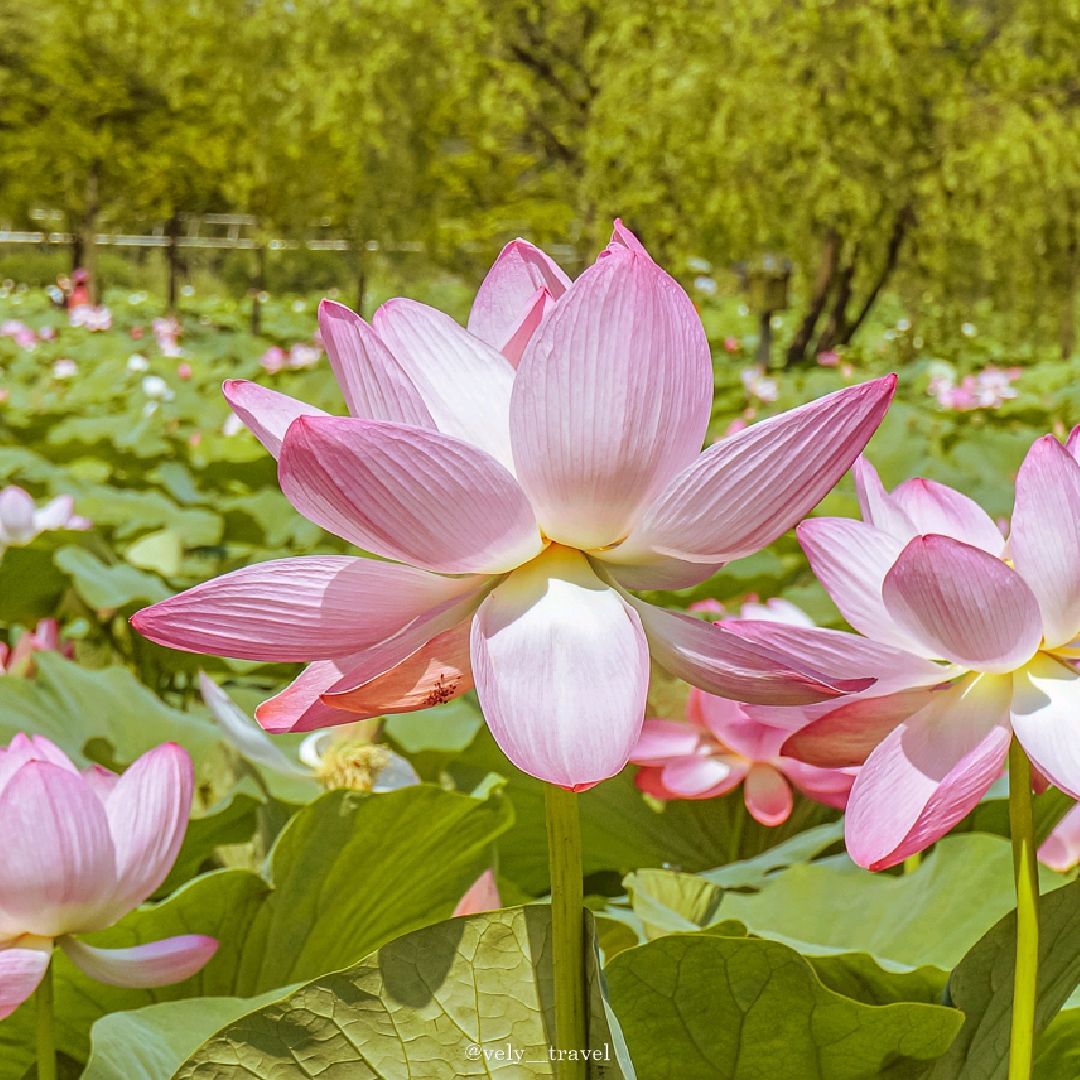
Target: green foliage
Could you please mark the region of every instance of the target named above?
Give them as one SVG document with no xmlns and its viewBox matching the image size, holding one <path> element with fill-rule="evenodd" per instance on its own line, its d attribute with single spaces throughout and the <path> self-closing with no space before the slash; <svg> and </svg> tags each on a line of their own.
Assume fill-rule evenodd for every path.
<svg viewBox="0 0 1080 1080">
<path fill-rule="evenodd" d="M 216 1031 L 244 1015 L 284 995 L 288 988 L 281 988 L 255 998 L 194 998 L 156 1004 L 128 1011 L 108 1014 L 96 1022 L 92 1028 L 90 1056 L 82 1080 L 161 1080 L 172 1075 L 188 1055 Z"/>
<path fill-rule="evenodd" d="M 76 759 L 86 759 L 91 742 L 104 740 L 108 747 L 106 761 L 128 763 L 150 748 L 170 739 L 181 744 L 198 760 L 206 756 L 219 740 L 217 730 L 208 720 L 167 706 L 143 685 L 126 669 L 118 666 L 91 671 L 54 654 L 41 653 L 34 656 L 39 671 L 35 681 L 0 677 L 0 740 L 7 742 L 17 730 L 45 735 Z"/>
<path fill-rule="evenodd" d="M 427 1075 L 488 1076 L 504 1070 L 508 1075 L 555 1076 L 548 1052 L 554 1020 L 549 946 L 550 918 L 547 906 L 528 906 L 442 922 L 397 939 L 357 965 L 313 981 L 282 1000 L 247 1015 L 208 1040 L 177 1072 L 177 1080 L 207 1080 L 228 1075 L 284 1080 L 336 1075 L 391 1080 Z M 618 1030 L 604 1000 L 593 948 L 587 951 L 590 1007 L 588 1047 L 601 1063 L 592 1075 L 634 1080 Z"/>
<path fill-rule="evenodd" d="M 867 874 L 842 856 L 796 865 L 774 876 L 755 894 L 727 893 L 717 911 L 717 918 L 738 919 L 753 932 L 786 941 L 807 952 L 853 949 L 866 951 L 884 963 L 911 967 L 931 964 L 947 970 L 957 964 L 978 937 L 1013 906 L 1010 849 L 1006 841 L 979 833 L 942 839 L 915 872 L 901 876 Z M 1043 890 L 1063 883 L 1061 876 L 1042 870 Z"/>
<path fill-rule="evenodd" d="M 928 1073 L 925 1080 L 1003 1080 L 1008 1071 L 1009 1028 L 1016 941 L 1016 912 L 1004 916 L 963 959 L 950 978 L 951 1000 L 966 1013 L 964 1028 L 949 1050 Z M 1044 1030 L 1080 982 L 1080 883 L 1074 882 L 1041 898 L 1039 916 L 1040 931 L 1038 1000 L 1035 1021 L 1037 1031 Z M 1063 1053 L 1062 1033 L 1073 1026 L 1067 1012 L 1061 1026 L 1038 1048 L 1046 1069 L 1046 1058 Z"/>
<path fill-rule="evenodd" d="M 962 5 L 921 0 L 778 4 L 754 0 L 732 9 L 693 2 L 605 5 L 589 0 L 454 0 L 436 16 L 424 0 L 295 0 L 288 4 L 147 0 L 10 0 L 0 18 L 0 93 L 7 107 L 0 131 L 0 215 L 26 225 L 32 208 L 54 207 L 91 262 L 95 228 L 144 229 L 148 220 L 185 228 L 177 214 L 227 210 L 256 215 L 244 234 L 252 247 L 216 260 L 218 273 L 239 288 L 330 283 L 370 299 L 374 280 L 423 267 L 477 273 L 495 248 L 518 232 L 561 247 L 560 254 L 575 270 L 600 242 L 612 216 L 621 213 L 665 259 L 688 273 L 704 259 L 722 290 L 732 288 L 732 268 L 771 250 L 795 261 L 796 302 L 779 335 L 794 360 L 870 339 L 866 318 L 895 286 L 915 336 L 952 346 L 966 321 L 981 326 L 996 310 L 1009 312 L 1000 337 L 1015 349 L 1035 336 L 1067 357 L 1075 350 L 1080 146 L 1073 64 L 1080 42 L 1080 15 L 1074 5 L 1041 0 Z M 291 255 L 291 273 L 264 246 L 271 235 L 297 242 L 329 235 L 348 240 L 350 251 Z M 115 281 L 133 277 L 101 259 L 101 269 Z M 8 273 L 31 270 L 27 256 L 14 255 Z"/>
<path fill-rule="evenodd" d="M 915 1077 L 919 1064 L 946 1051 L 962 1022 L 957 1011 L 921 1002 L 868 1004 L 825 987 L 809 962 L 781 943 L 743 938 L 678 933 L 619 953 L 605 971 L 613 1008 L 619 1017 L 635 1067 L 645 1076 L 659 1080 L 746 1080 L 763 1075 L 783 1080 L 820 1076 L 835 1080 L 863 1080 L 870 1077 Z"/>
</svg>

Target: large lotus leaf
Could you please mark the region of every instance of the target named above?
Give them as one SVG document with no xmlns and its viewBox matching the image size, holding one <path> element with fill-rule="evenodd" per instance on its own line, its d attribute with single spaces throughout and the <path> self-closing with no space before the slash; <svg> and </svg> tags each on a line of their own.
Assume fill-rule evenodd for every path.
<svg viewBox="0 0 1080 1080">
<path fill-rule="evenodd" d="M 604 969 L 613 1006 L 638 1073 L 654 1080 L 802 1080 L 816 1076 L 832 1080 L 868 1080 L 880 1077 L 911 1077 L 946 1050 L 962 1024 L 962 1015 L 956 1010 L 923 1002 L 865 1003 L 826 988 L 806 959 L 780 942 L 696 933 L 670 935 L 619 953 Z"/>
<path fill-rule="evenodd" d="M 4 623 L 33 626 L 38 619 L 54 614 L 69 584 L 67 576 L 55 563 L 53 537 L 47 534 L 28 547 L 12 547 L 0 553 L 0 618 Z"/>
<path fill-rule="evenodd" d="M 1040 1036 L 1037 1043 L 1033 1075 L 1033 1080 L 1059 1080 L 1080 1076 L 1080 1008 L 1070 1008 L 1059 1013 Z"/>
<path fill-rule="evenodd" d="M 145 687 L 125 668 L 117 666 L 94 670 L 84 668 L 54 653 L 39 653 L 34 656 L 38 671 L 34 680 L 0 679 L 0 738 L 5 742 L 17 731 L 36 732 L 48 736 L 70 754 L 80 758 L 91 739 L 107 739 L 118 762 L 129 763 L 145 751 L 169 739 L 182 744 L 197 760 L 221 740 L 216 727 L 207 718 L 168 707 Z"/>
<path fill-rule="evenodd" d="M 353 967 L 313 981 L 287 997 L 246 1016 L 208 1040 L 177 1073 L 176 1080 L 220 1080 L 225 1077 L 270 1080 L 414 1080 L 472 1076 L 555 1077 L 550 1050 L 554 1027 L 550 943 L 550 907 L 532 905 L 445 921 L 397 939 Z M 594 946 L 587 950 L 590 1007 L 587 1040 L 590 1079 L 605 1080 L 634 1077 L 617 1029 L 606 1006 Z"/>
<path fill-rule="evenodd" d="M 281 833 L 271 855 L 267 876 L 244 870 L 220 870 L 195 879 L 164 902 L 134 911 L 115 927 L 86 937 L 94 945 L 120 948 L 183 933 L 206 933 L 219 939 L 221 948 L 202 972 L 180 984 L 152 991 L 106 987 L 85 977 L 60 953 L 56 955 L 58 1044 L 67 1054 L 85 1061 L 90 1026 L 105 1013 L 194 996 L 248 997 L 312 978 L 351 964 L 395 937 L 449 916 L 465 891 L 488 864 L 494 839 L 510 824 L 510 808 L 499 794 L 480 800 L 424 784 L 370 797 L 343 791 L 330 792 L 300 811 Z M 34 1019 L 32 1003 L 27 1003 L 0 1026 L 0 1080 L 19 1078 L 30 1060 Z"/>
<path fill-rule="evenodd" d="M 739 919 L 755 934 L 793 943 L 801 951 L 860 951 L 866 951 L 884 963 L 912 967 L 930 964 L 946 970 L 953 968 L 983 933 L 1014 905 L 1010 843 L 996 836 L 974 833 L 944 838 L 916 871 L 905 875 L 873 874 L 855 867 L 844 855 L 793 866 L 768 880 L 756 894 L 726 893 L 716 913 L 716 919 Z M 1062 884 L 1063 878 L 1042 868 L 1043 890 Z"/>
<path fill-rule="evenodd" d="M 180 536 L 173 530 L 165 529 L 147 534 L 141 537 L 126 550 L 126 559 L 132 565 L 141 569 L 153 571 L 167 578 L 174 577 L 179 573 L 183 563 L 183 547 Z"/>
<path fill-rule="evenodd" d="M 289 990 L 282 988 L 254 998 L 192 998 L 146 1006 L 140 1009 L 108 1014 L 95 1023 L 91 1032 L 91 1053 L 81 1080 L 166 1080 L 199 1045 L 218 1030 L 242 1016 L 286 994 Z"/>
<path fill-rule="evenodd" d="M 222 520 L 220 514 L 201 508 L 179 506 L 158 490 L 131 490 L 108 486 L 89 484 L 75 492 L 79 509 L 98 525 L 114 525 L 118 537 L 127 538 L 152 530 L 167 528 L 176 532 L 187 547 L 214 545 L 220 541 L 222 533 Z"/>
<path fill-rule="evenodd" d="M 1016 940 L 1016 912 L 1010 912 L 979 940 L 953 972 L 949 984 L 952 1001 L 966 1014 L 964 1028 L 948 1052 L 928 1074 L 925 1080 L 1003 1080 L 1007 1076 Z M 1037 1031 L 1044 1030 L 1080 983 L 1080 882 L 1074 882 L 1041 897 L 1039 917 L 1040 924 L 1038 994 L 1035 1022 Z M 1068 1071 L 1055 1074 L 1055 1080 L 1062 1080 L 1076 1074 Z M 1053 1041 L 1060 1039 L 1060 1028 Z"/>
<path fill-rule="evenodd" d="M 110 610 L 156 602 L 168 598 L 171 594 L 158 576 L 124 563 L 107 564 L 90 552 L 79 547 L 69 546 L 57 552 L 55 558 L 56 565 L 69 576 L 76 591 L 89 607 L 99 610 Z"/>
<path fill-rule="evenodd" d="M 190 819 L 181 849 L 170 873 L 155 894 L 161 897 L 167 896 L 197 874 L 202 864 L 212 857 L 219 846 L 243 843 L 251 839 L 256 827 L 256 813 L 264 802 L 251 778 L 244 778 L 222 801 Z"/>
<path fill-rule="evenodd" d="M 634 922 L 645 939 L 652 939 L 667 934 L 699 930 L 722 936 L 746 936 L 746 927 L 730 919 L 721 919 L 718 914 L 725 891 L 705 875 L 692 875 L 646 868 L 628 876 L 625 881 L 630 897 Z M 842 952 L 821 946 L 803 945 L 801 949 L 825 985 L 846 996 L 871 1004 L 886 1004 L 899 1001 L 940 1002 L 948 972 L 927 966 L 912 970 L 887 970 L 866 952 Z M 732 864 L 733 869 L 750 864 Z"/>
<path fill-rule="evenodd" d="M 462 697 L 430 709 L 392 715 L 386 718 L 385 731 L 406 754 L 415 754 L 430 751 L 449 753 L 461 751 L 470 744 L 485 722 L 477 704 L 468 697 Z"/>
</svg>

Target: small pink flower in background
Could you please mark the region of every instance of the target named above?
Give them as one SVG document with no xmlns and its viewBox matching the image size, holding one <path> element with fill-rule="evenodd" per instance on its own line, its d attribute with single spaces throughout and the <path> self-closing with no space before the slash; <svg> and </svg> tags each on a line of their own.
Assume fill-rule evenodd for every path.
<svg viewBox="0 0 1080 1080">
<path fill-rule="evenodd" d="M 194 431 L 188 437 L 188 443 L 192 448 L 197 447 L 201 444 L 203 436 L 201 431 Z"/>
<path fill-rule="evenodd" d="M 766 621 L 782 623 L 795 626 L 814 627 L 814 622 L 805 612 L 792 602 L 780 597 L 775 597 L 762 602 L 754 598 L 743 603 L 740 610 L 740 618 L 744 620 Z"/>
<path fill-rule="evenodd" d="M 193 374 L 193 370 L 190 364 L 186 362 L 183 362 L 177 366 L 177 377 L 185 381 L 190 380 Z"/>
<path fill-rule="evenodd" d="M 774 703 L 806 704 L 867 686 L 873 676 L 833 681 L 814 667 L 792 669 L 784 655 L 691 616 L 650 605 L 629 590 L 688 587 L 710 577 L 720 565 L 758 550 L 796 523 L 836 482 L 879 424 L 894 390 L 894 376 L 842 390 L 700 451 L 712 408 L 712 361 L 704 330 L 686 293 L 652 260 L 635 236 L 617 222 L 611 244 L 573 285 L 547 255 L 519 240 L 506 247 L 479 288 L 467 331 L 441 312 L 406 299 L 391 300 L 376 312 L 373 327 L 337 303 L 320 305 L 320 332 L 352 416 L 339 418 L 251 382 L 229 381 L 224 390 L 236 414 L 277 458 L 283 493 L 311 520 L 386 561 L 340 556 L 300 557 L 246 567 L 143 610 L 132 621 L 142 634 L 171 648 L 310 664 L 295 682 L 255 712 L 268 731 L 311 730 L 367 717 L 431 707 L 476 686 L 490 730 L 511 761 L 527 773 L 568 788 L 584 789 L 621 770 L 641 733 L 651 656 L 674 674 L 713 692 Z"/>
<path fill-rule="evenodd" d="M 317 345 L 301 343 L 294 343 L 289 350 L 288 361 L 288 367 L 295 369 L 300 369 L 314 366 L 321 360 L 323 353 L 321 348 Z"/>
<path fill-rule="evenodd" d="M 70 659 L 74 654 L 73 646 L 69 643 L 61 643 L 57 621 L 53 619 L 40 619 L 33 632 L 23 632 L 12 647 L 0 642 L 0 673 L 8 676 L 29 677 L 34 671 L 33 653 L 42 651 L 59 652 Z"/>
<path fill-rule="evenodd" d="M 76 377 L 78 373 L 78 368 L 77 364 L 73 359 L 67 358 L 62 358 L 55 361 L 52 371 L 54 378 L 58 380 L 65 380 Z"/>
<path fill-rule="evenodd" d="M 162 356 L 170 358 L 177 358 L 184 355 L 183 350 L 179 343 L 179 338 L 182 333 L 182 327 L 178 320 L 172 316 L 155 318 L 152 322 L 152 331 Z"/>
<path fill-rule="evenodd" d="M 688 610 L 697 613 L 705 613 L 722 615 L 726 613 L 726 607 L 722 602 L 714 598 L 708 598 L 692 603 L 688 606 Z"/>
<path fill-rule="evenodd" d="M 745 804 L 753 817 L 766 827 L 784 823 L 793 808 L 792 785 L 814 800 L 843 810 L 857 770 L 850 768 L 820 768 L 783 756 L 780 749 L 791 732 L 756 721 L 741 704 L 692 688 L 688 699 L 686 722 L 652 718 L 645 720 L 641 737 L 629 761 L 641 767 L 634 780 L 640 790 L 663 800 L 710 798 L 725 794 L 743 783 Z M 812 620 L 793 603 L 775 597 L 764 604 L 753 601 L 742 604 L 740 618 L 721 624 L 737 631 L 745 620 L 781 622 L 796 626 L 813 626 Z M 723 611 L 723 605 L 703 600 L 692 608 L 698 610 Z"/>
<path fill-rule="evenodd" d="M 129 333 L 132 339 L 137 341 L 142 339 L 144 335 L 144 327 L 137 325 L 131 327 Z"/>
<path fill-rule="evenodd" d="M 108 928 L 146 900 L 162 884 L 176 858 L 186 829 L 192 796 L 193 770 L 188 753 L 174 744 L 164 744 L 144 754 L 120 776 L 94 764 L 80 772 L 60 749 L 43 737 L 18 734 L 0 755 L 0 842 L 4 855 L 0 878 L 0 1020 L 33 994 L 46 971 L 55 945 L 59 945 L 73 963 L 97 981 L 128 987 L 154 987 L 182 981 L 199 971 L 216 951 L 217 941 L 203 935 L 184 935 L 122 949 L 102 949 L 83 944 L 76 935 Z"/>
<path fill-rule="evenodd" d="M 0 323 L 0 337 L 9 337 L 21 348 L 28 351 L 33 350 L 36 346 L 38 338 L 33 329 L 19 320 L 9 319 Z"/>
<path fill-rule="evenodd" d="M 87 304 L 79 304 L 69 309 L 69 325 L 76 328 L 80 327 L 91 332 L 99 332 L 108 331 L 112 324 L 111 310 L 103 306 L 94 307 Z"/>
<path fill-rule="evenodd" d="M 503 906 L 499 892 L 494 872 L 490 869 L 485 871 L 467 891 L 453 911 L 453 916 L 463 916 L 477 914 L 497 910 Z"/>
<path fill-rule="evenodd" d="M 277 346 L 271 346 L 264 352 L 260 358 L 260 364 L 269 374 L 274 374 L 284 369 L 287 359 L 287 355 L 281 347 Z"/>
<path fill-rule="evenodd" d="M 820 366 L 829 367 L 837 367 L 841 359 L 840 355 L 834 350 L 826 350 L 817 354 L 816 361 Z"/>
<path fill-rule="evenodd" d="M 764 826 L 776 826 L 786 821 L 793 807 L 792 785 L 812 800 L 843 810 L 856 774 L 855 768 L 819 768 L 782 755 L 781 748 L 789 733 L 752 720 L 739 704 L 692 688 L 685 723 L 651 718 L 645 721 L 640 739 L 629 761 L 641 767 L 634 780 L 640 790 L 662 800 L 711 798 L 725 794 L 743 783 L 745 804 L 753 817 Z"/>
<path fill-rule="evenodd" d="M 755 594 L 749 594 L 740 607 L 740 619 L 787 623 L 791 625 L 812 627 L 815 625 L 808 615 L 792 602 L 782 598 L 771 598 L 764 602 L 760 602 Z M 688 610 L 697 613 L 712 613 L 723 615 L 728 611 L 723 603 L 713 598 L 708 598 L 689 604 Z"/>
<path fill-rule="evenodd" d="M 924 480 L 909 480 L 889 494 L 865 459 L 856 464 L 855 475 L 864 521 L 818 517 L 802 523 L 797 532 L 815 573 L 849 623 L 867 637 L 841 634 L 821 642 L 841 655 L 874 643 L 881 652 L 878 684 L 836 708 L 809 706 L 799 711 L 813 718 L 785 743 L 784 752 L 819 765 L 863 765 L 852 791 L 846 822 L 848 850 L 857 863 L 875 870 L 891 866 L 936 841 L 973 808 L 1002 770 L 1014 734 L 1038 771 L 1064 791 L 1080 799 L 1080 742 L 1075 737 L 1076 716 L 1080 715 L 1080 494 L 1079 427 L 1064 446 L 1050 435 L 1034 442 L 1019 471 L 1008 544 L 991 518 L 973 501 L 943 485 Z M 800 642 L 787 640 L 779 626 L 763 638 L 799 657 Z M 751 710 L 752 714 L 783 725 L 782 710 Z"/>
<path fill-rule="evenodd" d="M 733 336 L 726 336 L 723 342 L 723 349 L 729 354 L 733 354 L 740 351 L 741 346 L 739 340 Z"/>
<path fill-rule="evenodd" d="M 766 376 L 760 367 L 744 368 L 741 374 L 742 382 L 748 396 L 753 399 L 768 403 L 776 401 L 779 395 L 779 388 L 776 380 Z"/>
<path fill-rule="evenodd" d="M 1001 369 L 991 365 L 974 374 L 969 374 L 957 383 L 955 370 L 949 364 L 935 364 L 932 368 L 927 392 L 935 398 L 942 407 L 955 411 L 966 411 L 997 408 L 1006 401 L 1017 397 L 1018 391 L 1010 385 L 1022 375 L 1024 369 L 1016 368 Z"/>
<path fill-rule="evenodd" d="M 32 497 L 23 489 L 13 484 L 0 491 L 0 550 L 6 547 L 26 545 L 43 532 L 57 529 L 84 530 L 91 528 L 92 524 L 89 520 L 74 513 L 74 499 L 69 495 L 58 496 L 39 508 Z"/>
<path fill-rule="evenodd" d="M 278 346 L 270 346 L 260 358 L 260 364 L 268 373 L 273 374 L 286 369 L 294 370 L 308 368 L 314 366 L 323 358 L 322 344 L 297 342 L 293 344 L 287 351 Z"/>
<path fill-rule="evenodd" d="M 730 421 L 722 437 L 728 437 L 744 430 L 748 427 L 750 422 L 744 417 L 736 417 Z"/>
<path fill-rule="evenodd" d="M 1038 859 L 1051 869 L 1064 873 L 1080 864 L 1080 802 L 1072 807 L 1058 823 L 1038 850 Z"/>
<path fill-rule="evenodd" d="M 235 413 L 231 413 L 224 421 L 222 427 L 222 434 L 227 437 L 233 437 L 244 430 L 244 425 L 241 419 Z"/>
<path fill-rule="evenodd" d="M 57 336 L 57 332 L 55 328 L 50 326 L 46 326 L 39 329 L 38 334 L 39 339 L 43 341 L 50 341 L 55 340 Z"/>
</svg>

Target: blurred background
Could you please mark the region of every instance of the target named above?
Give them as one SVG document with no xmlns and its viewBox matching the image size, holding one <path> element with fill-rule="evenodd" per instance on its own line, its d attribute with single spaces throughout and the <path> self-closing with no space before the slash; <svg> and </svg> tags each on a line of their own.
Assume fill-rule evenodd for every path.
<svg viewBox="0 0 1080 1080">
<path fill-rule="evenodd" d="M 760 314 L 770 304 L 786 312 L 772 347 L 791 365 L 852 343 L 891 295 L 925 344 L 957 341 L 966 324 L 989 327 L 1006 347 L 1044 346 L 1066 357 L 1075 350 L 1080 202 L 1080 5 L 1074 0 L 830 0 L 652 3 L 531 0 L 7 0 L 0 12 L 0 277 L 41 286 L 78 266 L 88 269 L 93 300 L 113 289 L 147 289 L 175 310 L 183 289 L 231 295 L 337 290 L 364 309 L 407 286 L 454 304 L 438 287 L 462 275 L 474 282 L 501 245 L 518 233 L 551 248 L 571 273 L 582 269 L 619 214 L 701 299 L 739 294 Z"/>
<path fill-rule="evenodd" d="M 250 378 L 335 413 L 344 409 L 317 335 L 316 303 L 327 294 L 371 314 L 390 295 L 410 295 L 465 319 L 478 283 L 503 244 L 519 234 L 545 247 L 573 275 L 596 256 L 619 214 L 698 305 L 713 350 L 716 387 L 709 441 L 842 386 L 894 370 L 901 376 L 895 402 L 867 451 L 888 485 L 922 474 L 962 489 L 1006 525 L 1015 471 L 1033 438 L 1080 422 L 1077 296 L 1080 267 L 1080 0 L 830 0 L 648 3 L 563 0 L 6 0 L 0 10 L 0 486 L 19 486 L 42 507 L 59 498 L 92 527 L 26 527 L 0 521 L 0 622 L 10 645 L 40 618 L 58 618 L 81 664 L 122 663 L 171 702 L 190 703 L 199 659 L 155 648 L 128 630 L 126 618 L 140 606 L 250 561 L 345 547 L 297 515 L 279 492 L 274 462 L 229 410 L 219 391 L 223 378 Z M 843 624 L 791 536 L 665 603 L 785 596 L 825 626 Z M 215 660 L 217 673 L 245 671 L 253 702 L 292 677 L 288 665 L 254 671 Z M 847 480 L 822 503 L 821 513 L 859 513 Z"/>
<path fill-rule="evenodd" d="M 166 891 L 200 871 L 228 867 L 258 871 L 286 820 L 321 837 L 326 858 L 350 851 L 351 878 L 380 888 L 321 890 L 341 919 L 289 902 L 267 920 L 205 880 L 178 895 L 177 928 L 221 926 L 245 951 L 221 950 L 209 985 L 242 996 L 280 985 L 248 977 L 249 960 L 288 958 L 290 979 L 314 978 L 449 910 L 492 861 L 505 904 L 543 895 L 548 887 L 542 785 L 511 768 L 488 733 L 473 694 L 345 736 L 297 774 L 300 735 L 259 744 L 251 711 L 297 677 L 298 665 L 206 657 L 160 648 L 131 630 L 132 613 L 215 576 L 263 560 L 352 550 L 298 514 L 280 492 L 275 462 L 223 401 L 222 380 L 244 377 L 338 415 L 346 410 L 317 333 L 317 301 L 331 295 L 370 315 L 390 295 L 412 296 L 464 320 L 488 265 L 515 235 L 542 245 L 574 276 L 602 249 L 619 215 L 697 304 L 713 351 L 715 386 L 709 443 L 838 388 L 896 371 L 897 395 L 866 452 L 888 486 L 922 475 L 965 491 L 1007 529 L 1017 468 L 1035 438 L 1080 423 L 1080 351 L 1077 346 L 1080 190 L 1080 0 L 179 0 L 0 0 L 0 746 L 20 731 L 46 734 L 79 762 L 120 768 L 165 738 L 186 746 L 199 768 L 195 821 Z M 1013 902 L 1004 838 L 966 837 L 885 909 L 865 892 L 880 883 L 840 863 L 815 894 L 800 864 L 839 839 L 838 810 L 800 797 L 789 820 L 773 829 L 745 819 L 741 793 L 661 804 L 643 801 L 630 770 L 582 795 L 588 896 L 609 912 L 628 871 L 669 866 L 693 873 L 751 857 L 795 836 L 794 874 L 757 915 L 743 887 L 762 883 L 764 870 L 678 894 L 766 934 L 861 954 L 857 966 L 820 979 L 864 993 L 869 951 L 893 964 L 881 1001 L 940 1000 L 947 970 Z M 791 533 L 694 588 L 645 598 L 712 617 L 779 596 L 820 626 L 845 626 Z M 470 833 L 442 808 L 377 819 L 357 833 L 332 800 L 299 809 L 389 748 L 451 802 L 465 792 L 506 793 L 514 813 L 481 802 Z M 66 1055 L 86 1061 L 90 1025 L 102 1015 L 159 1000 L 142 991 L 92 991 L 62 972 L 57 981 Z M 32 1066 L 33 1012 L 0 1024 L 0 1080 L 24 1080 Z M 240 741 L 200 702 L 200 668 L 227 692 L 249 723 Z M 683 718 L 688 687 L 658 673 L 650 689 L 649 716 Z M 1004 834 L 1008 813 L 998 788 L 970 827 Z M 814 512 L 858 516 L 849 477 Z M 637 940 L 614 916 L 600 922 L 607 956 Z M 281 928 L 267 945 L 232 928 L 239 921 Z M 1073 1008 L 1060 1047 L 1072 1054 L 1080 1011 Z M 282 941 L 324 943 L 298 959 Z M 271 896 L 292 897 L 280 862 Z M 323 872 L 304 858 L 296 890 Z M 713 904 L 731 881 L 739 908 Z M 761 1015 L 789 1012 L 790 996 Z"/>
</svg>

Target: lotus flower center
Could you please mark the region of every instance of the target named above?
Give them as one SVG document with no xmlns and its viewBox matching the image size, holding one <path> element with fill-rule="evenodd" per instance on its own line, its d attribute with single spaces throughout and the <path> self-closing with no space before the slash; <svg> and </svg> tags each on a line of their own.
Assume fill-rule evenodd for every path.
<svg viewBox="0 0 1080 1080">
<path fill-rule="evenodd" d="M 348 739 L 331 742 L 322 753 L 320 762 L 315 771 L 316 778 L 328 789 L 346 789 L 364 792 L 371 792 L 380 771 L 391 761 L 391 753 L 385 746 L 355 739 Z"/>
</svg>

